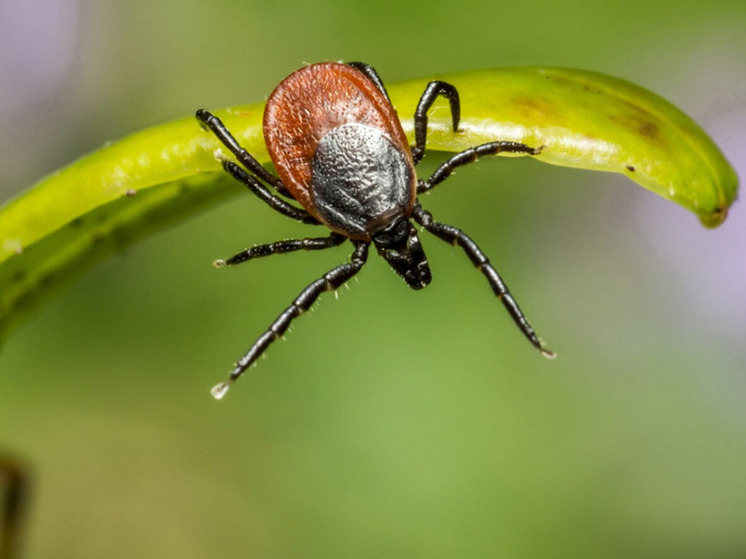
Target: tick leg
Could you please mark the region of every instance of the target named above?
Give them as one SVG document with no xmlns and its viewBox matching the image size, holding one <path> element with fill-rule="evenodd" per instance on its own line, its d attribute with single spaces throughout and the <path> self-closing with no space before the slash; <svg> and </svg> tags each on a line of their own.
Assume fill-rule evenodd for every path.
<svg viewBox="0 0 746 559">
<path fill-rule="evenodd" d="M 240 252 L 225 260 L 218 260 L 213 263 L 217 267 L 221 267 L 227 265 L 235 265 L 252 259 L 280 253 L 284 253 L 302 250 L 308 251 L 315 250 L 321 250 L 338 246 L 348 238 L 338 233 L 332 233 L 327 237 L 284 240 L 268 244 L 258 245 Z"/>
<path fill-rule="evenodd" d="M 377 87 L 383 94 L 388 101 L 390 102 L 389 96 L 383 82 L 375 69 L 371 66 L 362 62 L 349 62 L 348 65 L 360 71 L 366 75 Z"/>
<path fill-rule="evenodd" d="M 205 109 L 199 109 L 196 113 L 196 117 L 204 127 L 213 133 L 235 156 L 244 167 L 259 178 L 272 186 L 282 195 L 291 198 L 292 197 L 279 178 L 273 175 L 262 166 L 247 150 L 242 147 L 220 119 Z"/>
<path fill-rule="evenodd" d="M 441 239 L 451 244 L 460 246 L 465 252 L 475 267 L 482 272 L 487 279 L 494 293 L 500 300 L 516 324 L 526 337 L 545 357 L 553 358 L 556 354 L 546 349 L 521 311 L 517 303 L 510 293 L 507 286 L 489 260 L 473 240 L 458 228 L 448 225 L 433 221 L 432 214 L 424 209 L 417 202 L 413 211 L 413 218 L 427 230 Z"/>
<path fill-rule="evenodd" d="M 428 191 L 449 177 L 456 168 L 477 161 L 480 157 L 488 155 L 496 155 L 503 152 L 528 154 L 529 155 L 536 155 L 540 154 L 543 148 L 533 148 L 523 143 L 504 141 L 497 141 L 483 144 L 469 148 L 456 154 L 441 164 L 426 181 L 419 181 L 417 190 L 418 194 Z"/>
<path fill-rule="evenodd" d="M 458 127 L 460 120 L 460 99 L 457 89 L 452 85 L 446 82 L 438 81 L 431 81 L 427 86 L 420 99 L 414 115 L 415 145 L 412 149 L 412 153 L 415 165 L 420 162 L 425 153 L 428 119 L 427 113 L 438 96 L 443 96 L 449 101 L 452 118 L 452 127 L 454 132 L 458 132 Z"/>
<path fill-rule="evenodd" d="M 368 242 L 353 241 L 355 249 L 351 256 L 351 261 L 334 268 L 306 287 L 286 310 L 282 312 L 270 326 L 268 330 L 257 339 L 249 350 L 236 364 L 228 380 L 215 386 L 212 390 L 212 395 L 218 399 L 223 397 L 230 386 L 272 343 L 284 334 L 293 320 L 308 310 L 323 292 L 336 290 L 360 271 L 367 259 L 369 246 Z"/>
<path fill-rule="evenodd" d="M 232 161 L 224 160 L 222 164 L 225 170 L 235 178 L 246 185 L 253 193 L 273 209 L 284 215 L 292 218 L 306 224 L 320 225 L 320 222 L 303 209 L 294 206 L 274 195 L 255 177 L 251 175 Z"/>
<path fill-rule="evenodd" d="M 0 558 L 9 559 L 16 556 L 19 540 L 25 493 L 27 482 L 23 469 L 17 464 L 9 459 L 0 457 L 0 515 Z"/>
</svg>

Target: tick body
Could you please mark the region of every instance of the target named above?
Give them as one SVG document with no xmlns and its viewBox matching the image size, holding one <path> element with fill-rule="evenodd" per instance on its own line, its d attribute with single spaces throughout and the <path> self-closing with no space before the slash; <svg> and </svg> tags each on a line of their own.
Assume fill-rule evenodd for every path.
<svg viewBox="0 0 746 559">
<path fill-rule="evenodd" d="M 392 105 L 375 84 L 356 68 L 342 64 L 316 64 L 295 72 L 280 84 L 268 99 L 264 117 L 264 135 L 269 154 L 285 187 L 307 212 L 333 230 L 351 239 L 370 242 L 374 234 L 396 219 L 411 215 L 416 195 L 416 179 L 413 159 L 404 133 Z"/>
<path fill-rule="evenodd" d="M 321 293 L 337 289 L 359 271 L 366 261 L 371 244 L 412 289 L 421 289 L 431 282 L 431 271 L 413 221 L 436 236 L 463 249 L 474 265 L 483 273 L 494 292 L 528 340 L 547 357 L 554 357 L 537 337 L 494 267 L 470 237 L 455 227 L 434 221 L 431 214 L 420 206 L 417 196 L 445 180 L 456 167 L 475 161 L 479 156 L 510 152 L 537 156 L 541 150 L 520 143 L 495 141 L 470 148 L 448 159 L 426 180 L 418 179 L 414 168 L 424 156 L 427 130 L 427 112 L 439 95 L 449 100 L 454 134 L 458 129 L 461 108 L 457 89 L 446 82 L 429 82 L 414 114 L 415 146 L 410 146 L 380 78 L 372 67 L 359 63 L 320 63 L 301 68 L 282 81 L 269 97 L 264 114 L 263 131 L 267 149 L 279 176 L 270 175 L 233 137 L 220 120 L 205 110 L 197 111 L 197 119 L 231 151 L 240 165 L 224 159 L 223 167 L 275 210 L 308 225 L 323 225 L 332 231 L 327 237 L 286 240 L 247 249 L 215 265 L 233 265 L 262 256 L 299 250 L 319 250 L 337 246 L 348 240 L 355 246 L 349 262 L 334 268 L 306 287 L 236 364 L 228 380 L 213 388 L 213 395 L 220 399 L 231 385 L 277 338 L 283 335 L 292 320 L 310 308 Z"/>
</svg>

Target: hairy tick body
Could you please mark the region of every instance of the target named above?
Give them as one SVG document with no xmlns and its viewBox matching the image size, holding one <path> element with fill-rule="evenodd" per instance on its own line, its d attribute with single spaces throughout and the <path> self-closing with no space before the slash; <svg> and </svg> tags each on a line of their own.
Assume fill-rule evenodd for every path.
<svg viewBox="0 0 746 559">
<path fill-rule="evenodd" d="M 325 225 L 332 232 L 326 237 L 286 240 L 247 249 L 215 265 L 234 265 L 257 257 L 299 250 L 319 250 L 337 246 L 348 240 L 355 246 L 349 262 L 336 267 L 306 287 L 257 340 L 235 366 L 228 380 L 213 387 L 213 396 L 221 399 L 235 380 L 286 330 L 293 319 L 308 310 L 321 293 L 339 288 L 365 265 L 371 244 L 412 289 L 421 289 L 431 282 L 430 268 L 412 220 L 444 241 L 460 246 L 484 276 L 526 338 L 547 357 L 553 357 L 536 335 L 494 267 L 472 239 L 458 228 L 434 221 L 431 214 L 420 206 L 417 197 L 446 179 L 456 167 L 476 161 L 477 157 L 507 152 L 538 156 L 541 150 L 520 143 L 497 141 L 475 146 L 457 154 L 441 164 L 427 180 L 417 179 L 415 168 L 425 154 L 428 110 L 439 95 L 449 100 L 454 134 L 458 129 L 461 105 L 456 87 L 436 80 L 427 85 L 414 114 L 415 146 L 410 146 L 383 84 L 373 68 L 363 63 L 317 63 L 296 71 L 278 85 L 266 103 L 263 126 L 264 140 L 279 177 L 272 175 L 241 146 L 217 117 L 204 110 L 197 111 L 197 119 L 232 152 L 240 164 L 224 159 L 224 168 L 276 211 L 309 225 Z"/>
</svg>

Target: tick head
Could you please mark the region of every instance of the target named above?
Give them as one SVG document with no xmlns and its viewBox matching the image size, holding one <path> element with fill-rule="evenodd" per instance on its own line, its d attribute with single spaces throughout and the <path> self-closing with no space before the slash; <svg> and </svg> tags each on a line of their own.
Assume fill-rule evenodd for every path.
<svg viewBox="0 0 746 559">
<path fill-rule="evenodd" d="M 431 281 L 431 273 L 427 259 L 422 247 L 416 230 L 406 217 L 402 216 L 396 219 L 386 227 L 373 235 L 372 239 L 378 252 L 389 264 L 400 277 L 412 288 L 417 290 L 426 287 Z"/>
</svg>

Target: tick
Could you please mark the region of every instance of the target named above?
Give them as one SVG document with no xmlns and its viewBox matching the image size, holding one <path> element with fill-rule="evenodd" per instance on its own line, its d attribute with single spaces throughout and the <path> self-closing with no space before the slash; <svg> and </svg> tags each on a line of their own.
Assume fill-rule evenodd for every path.
<svg viewBox="0 0 746 559">
<path fill-rule="evenodd" d="M 234 367 L 228 380 L 212 388 L 213 397 L 222 398 L 232 383 L 277 339 L 284 334 L 293 320 L 308 310 L 323 292 L 335 290 L 356 275 L 366 262 L 371 244 L 405 282 L 417 291 L 431 282 L 431 271 L 413 222 L 444 241 L 461 247 L 489 284 L 525 337 L 546 357 L 554 357 L 537 336 L 495 268 L 473 240 L 460 229 L 434 220 L 432 214 L 422 207 L 417 197 L 444 181 L 458 167 L 474 162 L 481 156 L 507 152 L 537 156 L 541 150 L 518 142 L 496 141 L 471 147 L 444 161 L 427 180 L 418 179 L 414 170 L 425 154 L 429 109 L 440 95 L 449 102 L 453 132 L 457 133 L 460 119 L 460 101 L 457 89 L 449 83 L 434 80 L 425 87 L 414 114 L 415 144 L 410 146 L 381 78 L 369 64 L 317 63 L 297 70 L 280 83 L 267 100 L 263 121 L 263 136 L 278 176 L 273 175 L 242 147 L 218 118 L 202 108 L 195 117 L 226 146 L 239 162 L 223 159 L 223 168 L 277 212 L 308 225 L 324 225 L 332 231 L 324 237 L 285 240 L 251 247 L 225 260 L 216 261 L 215 266 L 236 265 L 259 257 L 301 250 L 323 250 L 349 242 L 354 246 L 350 261 L 335 267 L 308 285 L 257 340 Z"/>
</svg>

